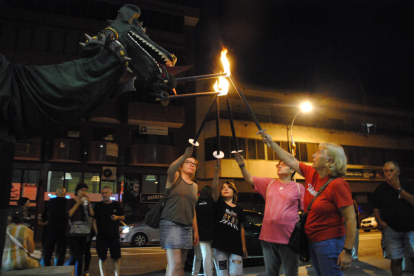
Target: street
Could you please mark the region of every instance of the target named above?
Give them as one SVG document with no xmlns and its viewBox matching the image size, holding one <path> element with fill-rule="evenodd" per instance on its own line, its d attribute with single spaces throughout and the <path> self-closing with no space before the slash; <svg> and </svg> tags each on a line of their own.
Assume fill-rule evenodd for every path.
<svg viewBox="0 0 414 276">
<path fill-rule="evenodd" d="M 154 245 L 141 248 L 132 247 L 126 244 L 122 249 L 121 275 L 138 275 L 142 274 L 151 275 L 163 275 L 166 265 L 166 261 L 165 252 L 158 245 Z M 373 230 L 368 233 L 360 231 L 359 254 L 359 261 L 354 261 L 353 264 L 346 275 L 354 271 L 353 275 L 390 275 L 389 268 L 390 261 L 383 258 L 380 242 L 381 236 L 381 232 L 377 230 Z M 90 270 L 90 275 L 99 275 L 98 259 L 94 248 L 92 248 L 92 260 Z M 300 264 L 299 275 L 315 275 L 309 262 Z M 364 262 L 381 269 L 382 274 L 370 274 L 365 265 L 363 271 L 359 266 L 360 262 Z M 259 263 L 260 267 L 249 267 L 245 269 L 245 275 L 256 275 L 264 270 L 263 264 Z M 108 261 L 108 275 L 113 275 L 112 268 L 112 263 L 110 259 Z M 190 272 L 186 272 L 186 275 L 190 275 Z M 404 274 L 407 275 L 414 275 L 414 274 Z"/>
</svg>

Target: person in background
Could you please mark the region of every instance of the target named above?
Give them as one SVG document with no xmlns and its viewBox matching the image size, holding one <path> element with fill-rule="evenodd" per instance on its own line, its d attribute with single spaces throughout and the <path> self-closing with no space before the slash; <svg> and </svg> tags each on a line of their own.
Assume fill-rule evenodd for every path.
<svg viewBox="0 0 414 276">
<path fill-rule="evenodd" d="M 248 254 L 245 241 L 244 220 L 244 215 L 243 208 L 237 205 L 238 192 L 234 184 L 226 181 L 219 187 L 219 181 L 220 165 L 218 162 L 215 166 L 215 174 L 213 180 L 213 199 L 216 203 L 216 224 L 215 233 L 213 239 L 212 246 L 215 250 L 216 271 L 218 276 L 239 275 L 243 275 L 243 258 L 247 258 Z"/>
<path fill-rule="evenodd" d="M 385 242 L 387 258 L 391 259 L 391 271 L 393 276 L 400 276 L 403 274 L 402 269 L 402 262 L 405 254 L 414 264 L 414 185 L 404 182 L 400 182 L 400 167 L 395 161 L 389 161 L 384 164 L 383 169 L 387 181 L 379 185 L 376 189 L 371 203 L 374 209 L 374 214 L 379 227 L 382 229 Z"/>
<path fill-rule="evenodd" d="M 112 189 L 108 186 L 104 186 L 101 191 L 102 201 L 97 203 L 94 208 L 93 227 L 96 234 L 96 249 L 99 259 L 100 276 L 105 276 L 107 265 L 106 261 L 108 249 L 110 250 L 111 259 L 113 260 L 113 268 L 115 276 L 120 276 L 120 267 L 121 251 L 119 231 L 119 221 L 124 220 L 124 212 L 121 206 L 118 202 L 111 199 L 112 193 Z"/>
<path fill-rule="evenodd" d="M 168 263 L 166 276 L 183 275 L 184 271 L 184 266 L 187 255 L 189 249 L 198 244 L 199 238 L 195 208 L 197 200 L 198 185 L 194 183 L 195 175 L 198 164 L 195 158 L 191 156 L 193 152 L 193 147 L 188 147 L 183 155 L 181 156 L 171 164 L 167 171 L 166 191 L 168 191 L 174 184 L 174 186 L 167 199 L 161 215 L 160 226 L 160 238 L 161 248 L 166 250 L 167 261 Z"/>
<path fill-rule="evenodd" d="M 39 263 L 34 259 L 30 258 L 24 249 L 19 246 L 6 234 L 5 246 L 4 247 L 2 261 L 2 271 L 6 271 L 24 269 L 34 268 L 39 266 Z M 33 234 L 32 230 L 23 224 L 24 212 L 23 206 L 18 205 L 11 208 L 10 211 L 9 216 L 11 220 L 9 225 L 7 226 L 7 230 L 9 234 L 19 241 L 22 246 L 27 249 L 28 252 L 33 253 L 35 246 L 33 238 Z"/>
<path fill-rule="evenodd" d="M 359 240 L 359 230 L 360 226 L 359 225 L 359 217 L 360 213 L 359 212 L 359 208 L 357 202 L 354 200 L 353 199 L 355 213 L 356 219 L 356 234 L 354 243 L 352 252 L 352 256 L 353 260 L 358 260 L 358 256 Z"/>
<path fill-rule="evenodd" d="M 194 247 L 194 256 L 192 276 L 198 275 L 200 269 L 201 263 L 201 259 L 203 262 L 204 276 L 213 276 L 213 263 L 211 245 L 215 230 L 215 203 L 212 196 L 212 186 L 204 186 L 201 190 L 199 198 L 196 205 L 196 213 L 198 226 L 199 238 L 199 244 Z"/>
<path fill-rule="evenodd" d="M 66 192 L 65 188 L 59 187 L 56 191 L 56 198 L 51 198 L 46 209 L 48 216 L 48 226 L 44 249 L 43 254 L 43 262 L 44 266 L 51 266 L 51 259 L 54 250 L 55 252 L 55 266 L 63 266 L 65 259 L 67 245 L 66 232 L 67 224 L 68 222 L 66 216 L 66 206 L 68 201 L 69 200 L 65 198 Z"/>
<path fill-rule="evenodd" d="M 278 275 L 282 263 L 285 276 L 297 276 L 298 272 L 299 256 L 288 246 L 289 240 L 298 219 L 299 210 L 303 210 L 303 204 L 305 189 L 303 185 L 300 185 L 292 180 L 295 171 L 281 161 L 276 165 L 277 173 L 280 179 L 274 179 L 267 177 L 260 177 L 252 176 L 247 169 L 242 156 L 236 152 L 235 159 L 239 166 L 245 181 L 251 185 L 265 200 L 265 209 L 263 222 L 259 239 L 261 240 L 267 276 Z"/>
<path fill-rule="evenodd" d="M 75 189 L 75 197 L 68 200 L 66 210 L 66 216 L 71 222 L 78 221 L 85 221 L 89 215 L 93 215 L 93 210 L 89 199 L 87 196 L 88 185 L 84 183 L 78 183 Z M 67 226 L 66 233 L 71 254 L 69 259 L 66 263 L 66 265 L 75 265 L 75 276 L 82 276 L 83 266 L 83 255 L 84 255 L 87 237 L 75 237 L 70 235 L 70 226 L 68 222 Z"/>
<path fill-rule="evenodd" d="M 344 271 L 348 269 L 352 262 L 352 250 L 355 238 L 356 224 L 355 214 L 351 191 L 348 183 L 342 178 L 346 173 L 347 159 L 344 151 L 342 147 L 338 145 L 330 143 L 323 143 L 319 144 L 319 148 L 313 156 L 313 162 L 311 167 L 300 162 L 288 152 L 283 149 L 273 141 L 269 134 L 263 133 L 263 141 L 268 144 L 285 164 L 300 174 L 305 177 L 305 188 L 304 209 L 305 211 L 319 190 L 327 181 L 331 181 L 324 191 L 320 194 L 312 205 L 308 215 L 305 227 L 305 231 L 309 240 L 309 250 L 312 263 L 318 276 L 342 276 Z"/>
<path fill-rule="evenodd" d="M 37 224 L 38 226 L 42 226 L 42 244 L 43 256 L 46 243 L 46 239 L 48 226 L 48 219 L 47 204 L 43 211 L 40 218 L 38 220 Z M 40 261 L 41 266 L 45 266 L 44 262 L 44 258 L 42 258 L 41 263 Z"/>
<path fill-rule="evenodd" d="M 17 201 L 17 205 L 22 206 L 24 211 L 24 213 L 23 224 L 31 229 L 33 228 L 32 220 L 31 219 L 29 214 L 29 210 L 28 210 L 30 206 L 30 199 L 26 197 L 22 197 Z"/>
</svg>

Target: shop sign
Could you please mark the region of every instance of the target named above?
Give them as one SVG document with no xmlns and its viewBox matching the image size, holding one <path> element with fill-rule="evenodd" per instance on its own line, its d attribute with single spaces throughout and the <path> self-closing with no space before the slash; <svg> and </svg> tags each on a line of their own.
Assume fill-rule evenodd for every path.
<svg viewBox="0 0 414 276">
<path fill-rule="evenodd" d="M 141 193 L 140 196 L 140 202 L 143 203 L 156 203 L 161 199 L 165 196 L 164 195 L 163 193 L 151 193 L 145 194 Z"/>
</svg>

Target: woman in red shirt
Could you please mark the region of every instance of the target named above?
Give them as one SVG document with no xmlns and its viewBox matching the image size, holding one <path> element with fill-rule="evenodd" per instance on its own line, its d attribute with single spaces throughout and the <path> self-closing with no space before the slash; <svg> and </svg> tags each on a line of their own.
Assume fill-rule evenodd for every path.
<svg viewBox="0 0 414 276">
<path fill-rule="evenodd" d="M 338 145 L 329 143 L 321 143 L 318 150 L 313 156 L 313 160 L 312 167 L 300 162 L 296 158 L 276 144 L 269 135 L 265 133 L 263 139 L 287 165 L 305 177 L 305 192 L 304 205 L 305 211 L 320 188 L 327 181 L 331 178 L 334 178 L 320 195 L 313 203 L 306 222 L 305 230 L 309 240 L 309 251 L 311 259 L 317 275 L 322 276 L 343 275 L 342 271 L 348 269 L 352 261 L 352 250 L 355 236 L 356 226 L 355 214 L 353 205 L 352 194 L 348 184 L 342 177 L 346 174 L 347 159 L 342 147 Z"/>
</svg>

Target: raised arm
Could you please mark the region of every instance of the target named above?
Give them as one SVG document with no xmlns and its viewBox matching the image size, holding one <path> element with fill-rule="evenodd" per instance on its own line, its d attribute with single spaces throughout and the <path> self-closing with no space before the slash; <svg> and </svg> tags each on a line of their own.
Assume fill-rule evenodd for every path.
<svg viewBox="0 0 414 276">
<path fill-rule="evenodd" d="M 194 149 L 192 148 L 194 147 L 188 147 L 183 155 L 181 156 L 170 165 L 167 171 L 167 178 L 166 187 L 167 189 L 171 187 L 174 182 L 175 179 L 177 178 L 178 170 L 185 160 L 192 155 Z"/>
<path fill-rule="evenodd" d="M 219 182 L 220 166 L 220 162 L 218 159 L 217 162 L 215 166 L 215 173 L 214 175 L 212 188 L 213 190 L 212 194 L 213 198 L 213 199 L 216 203 L 218 199 L 220 194 L 219 187 Z"/>
<path fill-rule="evenodd" d="M 263 142 L 268 144 L 274 151 L 279 157 L 281 161 L 282 161 L 298 173 L 301 174 L 300 170 L 299 165 L 300 162 L 293 156 L 288 152 L 280 147 L 279 145 L 274 142 L 269 134 L 265 133 L 263 135 Z"/>
<path fill-rule="evenodd" d="M 254 187 L 253 179 L 250 173 L 247 169 L 244 161 L 243 156 L 238 153 L 235 153 L 235 159 L 239 166 L 241 170 L 241 172 L 245 181 L 251 185 L 254 189 Z"/>
</svg>

